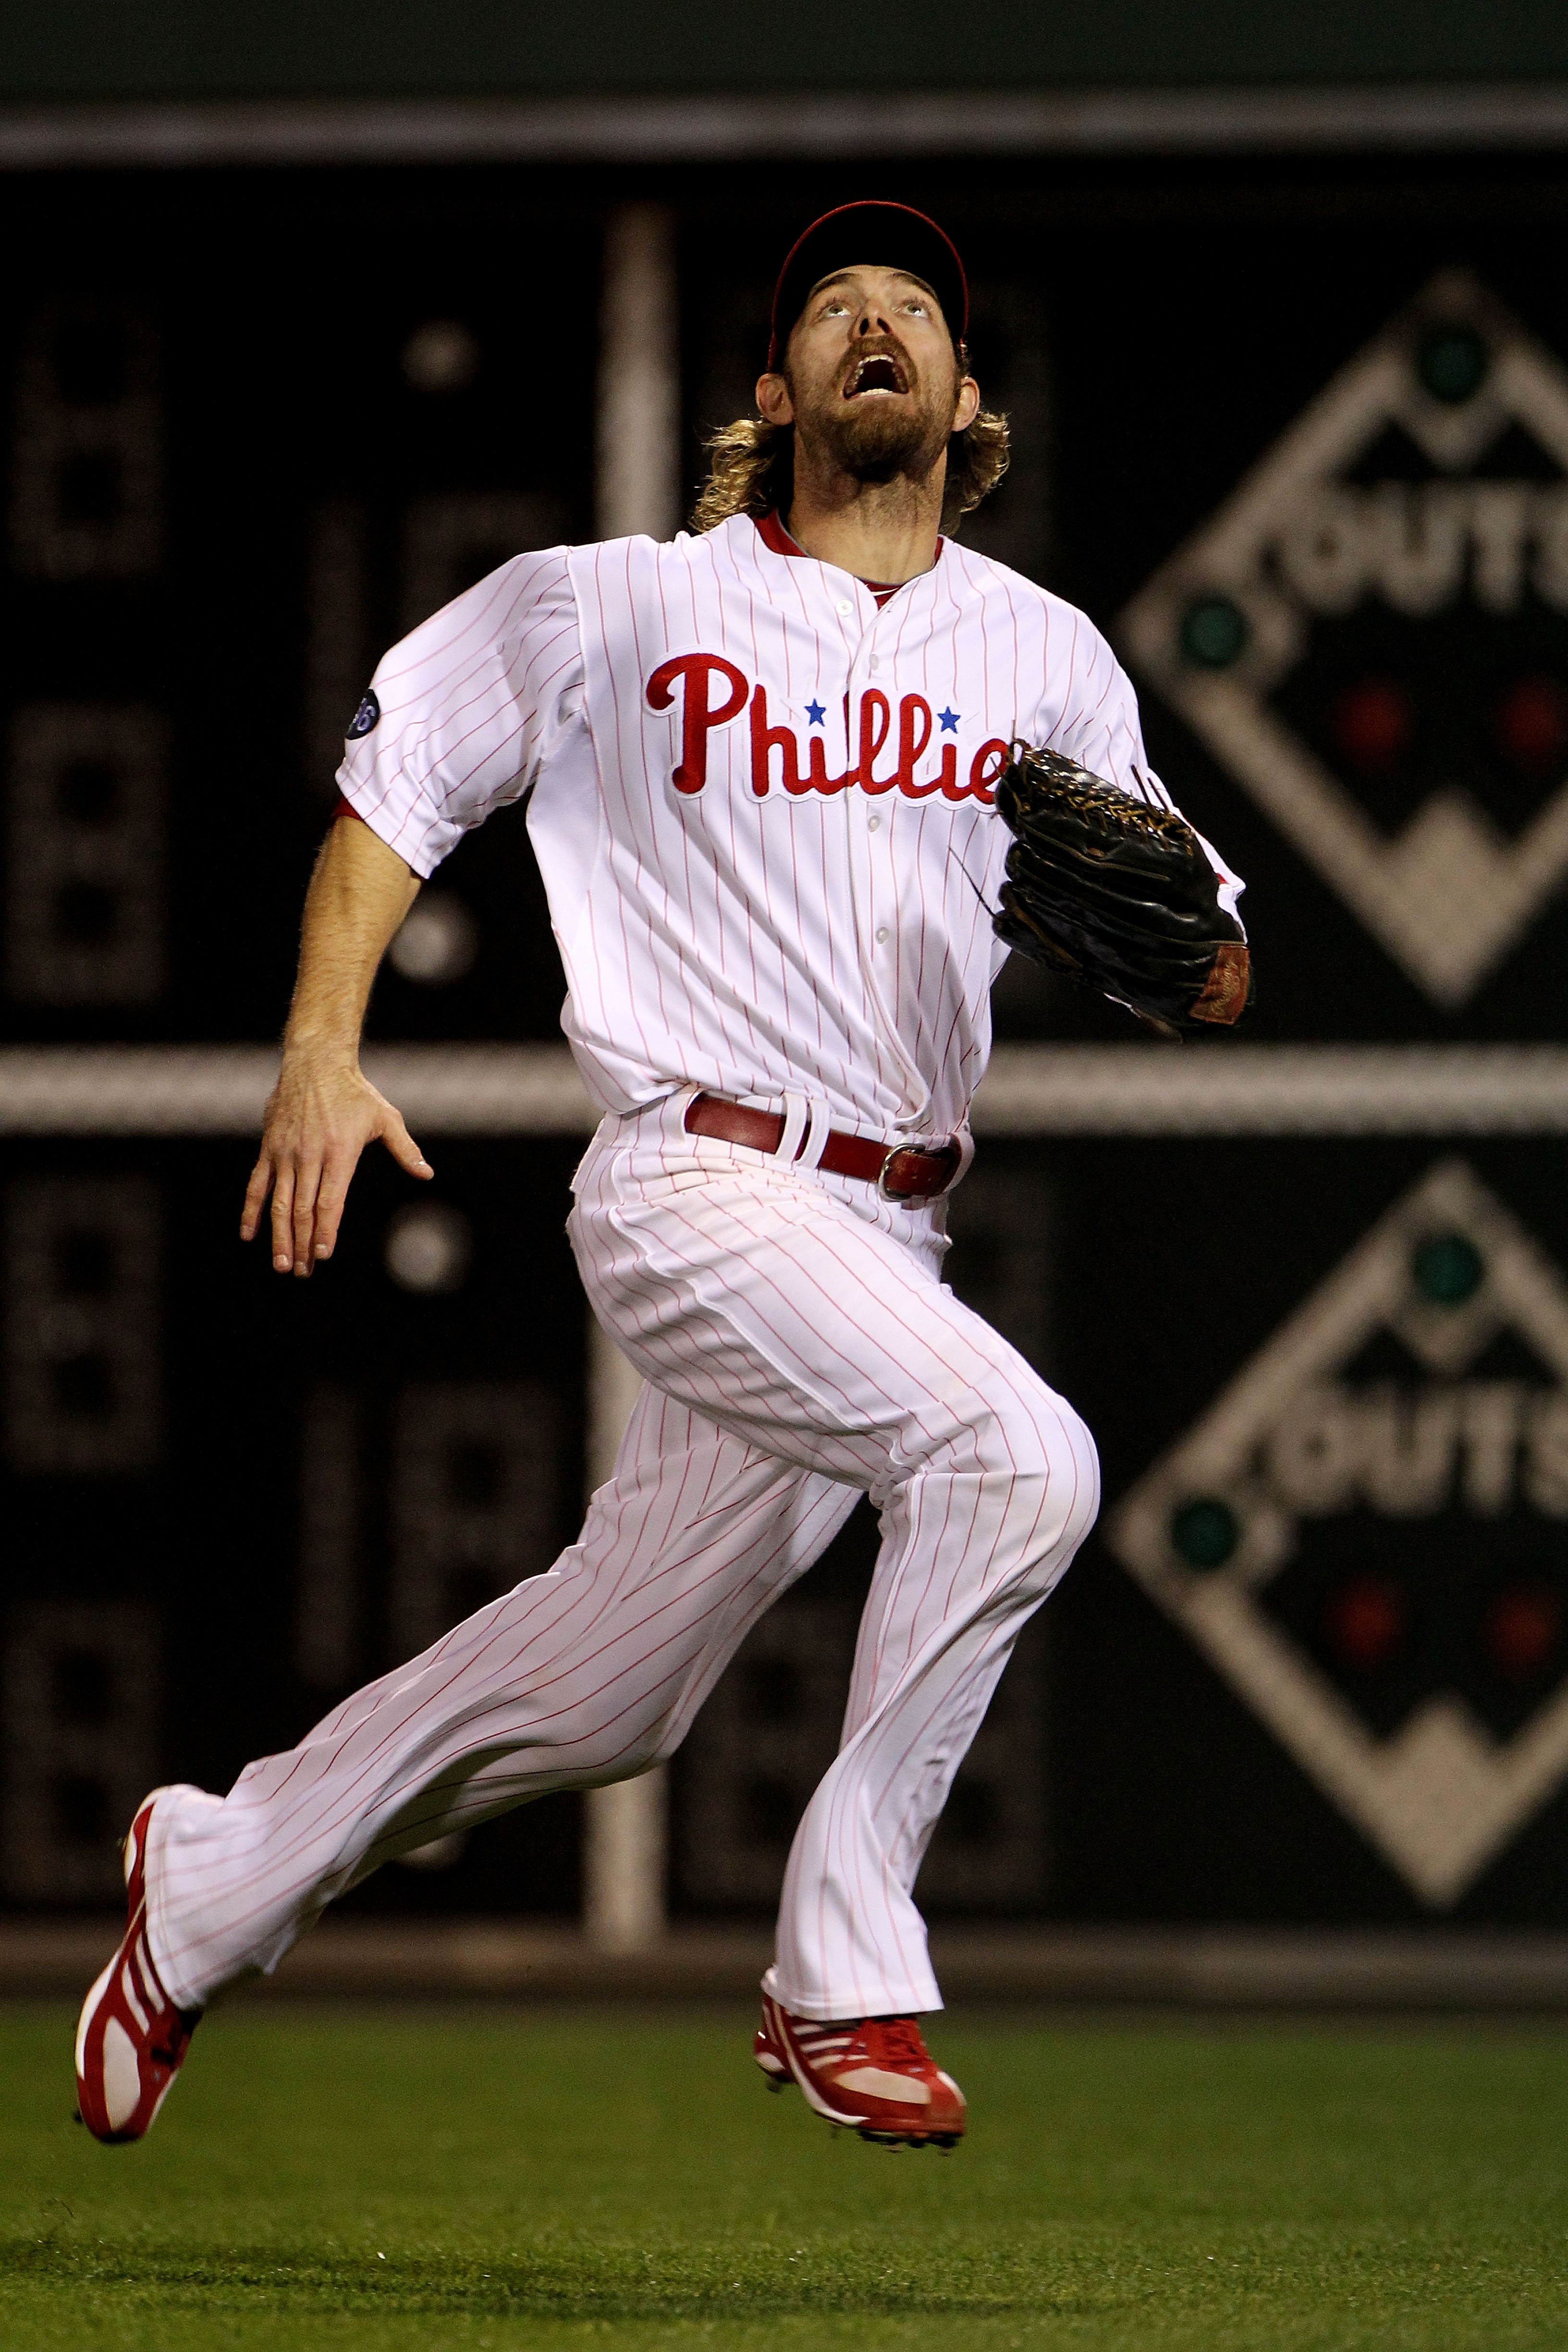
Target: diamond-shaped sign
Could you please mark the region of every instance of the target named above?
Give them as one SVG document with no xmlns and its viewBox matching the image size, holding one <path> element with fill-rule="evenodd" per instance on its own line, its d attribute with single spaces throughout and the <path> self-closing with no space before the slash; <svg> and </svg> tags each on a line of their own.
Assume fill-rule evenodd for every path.
<svg viewBox="0 0 1568 2352">
<path fill-rule="evenodd" d="M 1465 1003 L 1526 930 L 1568 873 L 1568 372 L 1466 275 L 1441 276 L 1331 381 L 1215 514 L 1140 591 L 1121 618 L 1131 657 L 1431 1000 L 1450 1008 Z"/>
<path fill-rule="evenodd" d="M 1525 1232 L 1460 1160 L 1442 1162 L 1393 1207 L 1229 1385 L 1194 1428 L 1123 1499 L 1109 1525 L 1111 1548 L 1320 1786 L 1429 1905 L 1451 1905 L 1568 1774 L 1568 1563 L 1562 1560 L 1568 1508 L 1568 1286 Z"/>
</svg>

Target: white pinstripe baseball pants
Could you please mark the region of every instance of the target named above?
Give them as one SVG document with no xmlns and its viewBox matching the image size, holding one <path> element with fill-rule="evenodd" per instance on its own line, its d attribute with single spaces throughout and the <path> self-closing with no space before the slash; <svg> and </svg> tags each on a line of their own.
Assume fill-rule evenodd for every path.
<svg viewBox="0 0 1568 2352">
<path fill-rule="evenodd" d="M 428 1651 L 348 1699 L 290 1752 L 250 1764 L 225 1800 L 183 1790 L 155 1809 L 148 1860 L 153 1956 L 174 2000 L 191 2007 L 247 1969 L 270 1969 L 333 1897 L 394 1855 L 552 1790 L 623 1779 L 671 1754 L 748 1627 L 817 1558 L 864 1491 L 880 1512 L 883 1541 L 862 1621 L 839 1753 L 802 1818 L 785 1873 L 773 1983 L 788 2009 L 817 2021 L 940 2007 L 912 1885 L 931 1832 L 1019 1630 L 1065 1570 L 1093 1522 L 1099 1494 L 1097 1458 L 1086 1427 L 1004 1340 L 939 1283 L 942 1244 L 931 1213 L 879 1202 L 873 1190 L 683 1131 L 684 1094 L 603 1127 L 578 1171 L 571 1235 L 594 1309 L 646 1380 L 609 1482 L 594 1496 L 581 1537 L 550 1570 L 479 1610 Z"/>
</svg>

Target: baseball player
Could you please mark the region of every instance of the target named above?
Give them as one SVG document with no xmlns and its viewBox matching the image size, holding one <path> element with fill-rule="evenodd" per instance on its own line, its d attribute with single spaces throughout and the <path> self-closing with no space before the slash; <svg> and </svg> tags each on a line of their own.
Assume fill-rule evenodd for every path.
<svg viewBox="0 0 1568 2352">
<path fill-rule="evenodd" d="M 176 1785 L 145 1800 L 127 1836 L 128 1933 L 85 2002 L 76 2044 L 80 2113 L 101 2139 L 135 2139 L 151 2125 L 206 2002 L 243 1972 L 271 1969 L 332 1898 L 390 1859 L 554 1790 L 613 1782 L 668 1758 L 750 1626 L 821 1554 L 862 1494 L 879 1512 L 882 1543 L 860 1630 L 839 1752 L 804 1814 L 789 1858 L 754 2058 L 824 2117 L 884 2141 L 952 2145 L 964 2131 L 964 2098 L 927 2052 L 918 2018 L 942 2005 L 911 1889 L 948 1790 L 1022 1626 L 1069 1565 L 1097 1514 L 1098 1460 L 1079 1415 L 942 1282 L 946 1199 L 973 1155 L 966 1115 L 990 1047 L 989 990 L 1005 952 L 992 928 L 1010 841 L 994 803 L 1014 740 L 1056 751 L 1142 803 L 1170 807 L 1146 767 L 1131 688 L 1084 615 L 952 535 L 1005 464 L 1005 433 L 967 371 L 965 274 L 946 235 L 903 205 L 862 203 L 815 222 L 784 262 L 756 415 L 719 435 L 694 532 L 518 555 L 389 652 L 348 731 L 342 798 L 308 895 L 298 983 L 241 1232 L 256 1234 L 269 1194 L 273 1265 L 301 1277 L 331 1255 L 358 1155 L 376 1137 L 415 1179 L 433 1173 L 397 1112 L 358 1071 L 360 1025 L 377 964 L 425 879 L 467 830 L 523 794 L 569 987 L 562 1024 L 603 1120 L 575 1175 L 568 1231 L 594 1311 L 645 1381 L 610 1477 L 562 1558 L 336 1708 L 290 1752 L 250 1763 L 225 1798 Z M 1214 860 L 1215 887 L 1233 912 L 1237 882 Z"/>
</svg>

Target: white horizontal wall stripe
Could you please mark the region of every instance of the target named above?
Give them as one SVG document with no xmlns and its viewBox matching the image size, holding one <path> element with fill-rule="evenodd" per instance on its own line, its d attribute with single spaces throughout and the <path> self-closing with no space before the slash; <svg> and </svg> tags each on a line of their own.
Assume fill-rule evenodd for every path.
<svg viewBox="0 0 1568 2352">
<path fill-rule="evenodd" d="M 1343 1135 L 1568 1132 L 1568 1048 L 1557 1046 L 1217 1046 L 998 1047 L 974 1107 L 973 1125 L 980 1134 Z"/>
<path fill-rule="evenodd" d="M 974 1107 L 973 1125 L 980 1136 L 1568 1134 L 1568 1045 L 1254 1046 L 1223 1045 L 1184 1046 L 1011 1045 L 998 1047 Z M 279 1062 L 271 1047 L 0 1047 L 0 1133 L 95 1136 L 253 1136 Z M 458 1045 L 367 1048 L 366 1073 L 400 1108 L 416 1135 L 591 1134 L 596 1117 L 564 1046 Z"/>
<path fill-rule="evenodd" d="M 279 1062 L 272 1046 L 0 1048 L 0 1133 L 205 1136 L 256 1135 Z M 366 1074 L 402 1109 L 416 1134 L 591 1133 L 597 1118 L 564 1046 L 456 1045 L 369 1048 L 363 1058 Z"/>
<path fill-rule="evenodd" d="M 1553 148 L 1568 143 L 1568 83 L 1200 89 L 1163 91 L 921 93 L 532 100 L 171 101 L 0 107 L 0 169 L 28 169 L 546 162 L 719 163 L 770 158 L 961 153 L 1008 154 Z"/>
</svg>

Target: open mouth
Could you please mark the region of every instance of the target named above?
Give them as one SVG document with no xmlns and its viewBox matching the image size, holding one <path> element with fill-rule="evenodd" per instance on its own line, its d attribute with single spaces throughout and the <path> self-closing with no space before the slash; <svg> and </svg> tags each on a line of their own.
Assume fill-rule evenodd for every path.
<svg viewBox="0 0 1568 2352">
<path fill-rule="evenodd" d="M 909 386 L 904 369 L 895 356 L 883 352 L 865 355 L 857 364 L 846 383 L 843 396 L 847 399 L 870 392 L 888 392 L 900 394 L 907 393 Z"/>
</svg>

